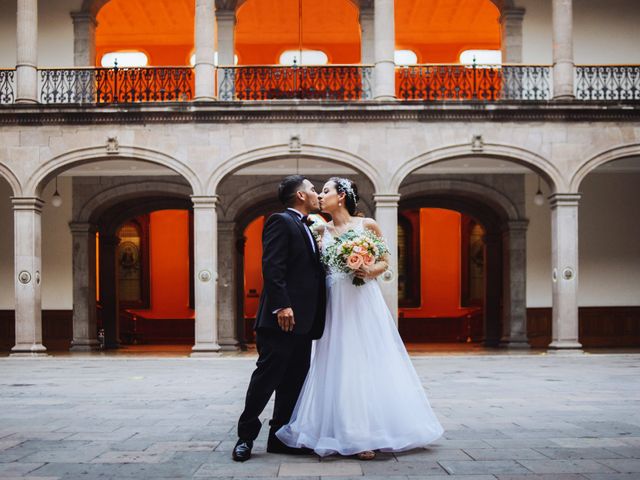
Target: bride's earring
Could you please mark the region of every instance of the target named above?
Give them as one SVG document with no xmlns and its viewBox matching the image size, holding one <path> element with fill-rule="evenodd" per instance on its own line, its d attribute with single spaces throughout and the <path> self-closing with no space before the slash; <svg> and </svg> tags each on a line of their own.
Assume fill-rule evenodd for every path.
<svg viewBox="0 0 640 480">
<path fill-rule="evenodd" d="M 341 208 L 342 204 L 341 203 L 338 204 Z"/>
</svg>

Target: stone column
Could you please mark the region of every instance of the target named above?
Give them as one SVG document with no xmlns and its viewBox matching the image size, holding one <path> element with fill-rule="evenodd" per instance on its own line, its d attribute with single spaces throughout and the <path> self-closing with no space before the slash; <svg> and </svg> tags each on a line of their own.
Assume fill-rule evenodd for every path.
<svg viewBox="0 0 640 480">
<path fill-rule="evenodd" d="M 373 8 L 361 7 L 359 13 L 359 20 L 361 32 L 361 64 L 373 65 L 375 61 L 374 48 L 374 12 Z"/>
<path fill-rule="evenodd" d="M 195 344 L 192 349 L 192 356 L 212 356 L 221 350 L 218 341 L 217 301 L 217 220 L 216 205 L 218 200 L 218 196 L 192 196 L 194 207 L 194 249 L 195 331 Z"/>
<path fill-rule="evenodd" d="M 96 294 L 96 272 L 95 268 L 96 262 L 96 247 L 95 226 L 89 223 L 79 222 L 70 222 L 70 228 L 72 233 L 73 253 L 73 338 L 70 351 L 89 351 L 99 349 L 99 343 L 97 339 Z"/>
<path fill-rule="evenodd" d="M 223 10 L 217 10 L 216 14 L 217 38 L 218 65 L 225 67 L 234 67 L 235 62 L 235 24 L 236 20 L 235 11 Z M 218 100 L 233 100 L 235 93 L 235 70 L 231 69 L 218 70 Z"/>
<path fill-rule="evenodd" d="M 529 348 L 526 325 L 526 234 L 529 220 L 516 220 L 508 222 L 508 230 L 504 232 L 503 244 L 504 248 L 504 275 L 503 304 L 504 318 L 502 326 L 502 336 L 500 341 L 501 345 L 510 348 Z"/>
<path fill-rule="evenodd" d="M 525 12 L 525 8 L 508 8 L 506 7 L 502 9 L 500 18 L 502 51 L 502 63 L 522 63 L 522 49 L 523 45 L 522 32 L 523 19 Z"/>
<path fill-rule="evenodd" d="M 43 203 L 39 198 L 31 197 L 12 197 L 14 216 L 14 253 L 15 285 L 15 337 L 16 343 L 11 352 L 11 356 L 46 356 L 46 349 L 42 343 L 41 294 L 41 214 Z"/>
<path fill-rule="evenodd" d="M 395 66 L 394 59 L 395 43 L 394 20 L 394 0 L 375 0 L 374 5 L 374 58 L 375 62 L 374 75 L 374 99 L 379 100 L 391 100 L 395 99 Z"/>
<path fill-rule="evenodd" d="M 236 281 L 235 277 L 236 253 L 235 222 L 218 222 L 218 270 L 219 274 L 218 283 L 218 320 L 219 318 L 218 331 L 222 350 L 237 350 L 238 344 L 236 330 L 237 318 L 236 305 Z"/>
<path fill-rule="evenodd" d="M 99 249 L 100 253 L 99 258 L 100 282 L 100 301 L 102 308 L 102 320 L 105 336 L 105 349 L 116 349 L 120 347 L 119 326 L 118 295 L 118 290 L 116 260 L 116 253 L 120 240 L 117 235 L 111 234 L 101 233 L 99 237 Z"/>
<path fill-rule="evenodd" d="M 573 33 L 572 0 L 553 0 L 552 7 L 553 39 L 553 75 L 554 99 L 570 99 L 574 98 L 574 68 L 573 45 Z"/>
<path fill-rule="evenodd" d="M 579 336 L 578 303 L 577 299 L 578 291 L 578 206 L 581 195 L 568 193 L 556 193 L 550 196 L 552 231 L 552 341 L 548 348 L 552 351 L 581 349 L 581 345 L 578 340 Z"/>
<path fill-rule="evenodd" d="M 503 273 L 499 268 L 496 268 L 500 263 L 502 248 L 502 237 L 498 232 L 484 235 L 485 250 L 485 277 L 484 281 L 485 299 L 483 315 L 484 327 L 484 345 L 490 347 L 498 347 L 501 334 L 499 325 L 505 320 L 501 316 L 501 310 L 500 305 L 502 301 L 501 294 L 501 289 Z"/>
<path fill-rule="evenodd" d="M 16 75 L 16 88 L 17 92 L 16 103 L 37 103 L 38 99 L 37 62 L 38 22 L 37 8 L 38 0 L 18 0 L 17 7 L 17 52 Z"/>
<path fill-rule="evenodd" d="M 376 220 L 382 231 L 388 246 L 390 254 L 390 265 L 389 270 L 382 275 L 379 279 L 381 289 L 386 302 L 396 323 L 398 322 L 398 281 L 397 277 L 398 253 L 397 242 L 398 220 L 398 203 L 400 198 L 400 194 L 389 194 L 377 193 L 373 195 L 376 208 L 375 213 Z"/>
<path fill-rule="evenodd" d="M 87 12 L 72 12 L 71 15 L 73 21 L 74 31 L 74 66 L 79 67 L 94 67 L 96 64 L 96 51 L 95 34 L 97 23 L 95 16 Z"/>
<path fill-rule="evenodd" d="M 214 0 L 196 0 L 195 15 L 195 95 L 194 100 L 199 101 L 210 101 L 215 99 L 215 75 L 216 75 L 214 62 L 215 50 L 215 9 Z"/>
</svg>

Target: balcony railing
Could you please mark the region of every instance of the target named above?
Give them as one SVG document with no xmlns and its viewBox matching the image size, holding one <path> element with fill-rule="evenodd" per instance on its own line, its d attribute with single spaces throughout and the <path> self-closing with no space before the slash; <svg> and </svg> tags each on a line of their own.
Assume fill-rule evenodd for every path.
<svg viewBox="0 0 640 480">
<path fill-rule="evenodd" d="M 602 100 L 606 101 L 635 100 L 640 100 L 640 66 L 636 65 L 634 66 L 576 66 L 575 95 L 578 100 L 590 100 L 594 101 Z"/>
<path fill-rule="evenodd" d="M 223 67 L 218 68 L 218 99 L 225 101 L 241 100 L 308 99 L 353 101 L 372 98 L 372 84 L 371 79 L 373 67 L 367 66 L 345 65 L 315 66 L 294 66 L 290 67 L 282 66 L 245 66 Z"/>
<path fill-rule="evenodd" d="M 396 97 L 403 101 L 429 103 L 447 101 L 474 101 L 485 102 L 518 101 L 525 102 L 548 101 L 553 98 L 552 67 L 525 65 L 475 65 L 439 64 L 402 66 L 396 68 Z M 191 101 L 194 96 L 194 69 L 189 67 L 165 67 L 117 68 L 99 68 L 39 69 L 38 101 L 44 104 L 104 104 Z M 249 101 L 291 99 L 308 100 L 326 100 L 356 102 L 373 98 L 373 67 L 365 65 L 328 65 L 324 66 L 237 66 L 216 68 L 217 99 L 223 101 Z M 575 66 L 575 100 L 585 102 L 640 102 L 640 65 L 617 66 Z M 17 91 L 17 75 L 15 69 L 0 69 L 0 106 L 16 103 Z"/>
<path fill-rule="evenodd" d="M 193 97 L 193 69 L 186 67 L 166 67 L 120 68 L 109 68 L 39 69 L 40 81 L 40 90 L 39 99 L 41 103 L 55 104 L 84 103 L 128 103 L 178 101 L 190 101 Z"/>
<path fill-rule="evenodd" d="M 396 71 L 396 87 L 398 99 L 425 102 L 455 100 L 466 101 L 473 100 L 488 101 L 509 100 L 532 101 L 549 100 L 552 96 L 551 67 L 547 66 L 506 65 L 499 66 L 491 65 L 477 65 L 443 64 L 441 65 L 420 65 L 400 67 Z"/>
<path fill-rule="evenodd" d="M 0 104 L 11 104 L 15 102 L 15 69 L 0 69 Z"/>
</svg>

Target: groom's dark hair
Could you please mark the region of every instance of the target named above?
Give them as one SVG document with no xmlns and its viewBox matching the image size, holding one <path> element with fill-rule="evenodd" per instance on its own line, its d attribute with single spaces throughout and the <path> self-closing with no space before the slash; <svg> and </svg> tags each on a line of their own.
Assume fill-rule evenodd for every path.
<svg viewBox="0 0 640 480">
<path fill-rule="evenodd" d="M 306 177 L 299 175 L 291 175 L 284 178 L 281 182 L 278 189 L 278 197 L 280 201 L 285 207 L 289 207 L 293 206 L 296 193 L 300 190 Z"/>
</svg>

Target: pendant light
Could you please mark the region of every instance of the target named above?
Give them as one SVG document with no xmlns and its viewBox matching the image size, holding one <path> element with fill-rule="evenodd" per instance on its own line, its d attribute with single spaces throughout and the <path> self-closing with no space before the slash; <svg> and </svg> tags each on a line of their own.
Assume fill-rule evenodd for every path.
<svg viewBox="0 0 640 480">
<path fill-rule="evenodd" d="M 59 193 L 58 190 L 58 178 L 56 175 L 55 182 L 55 191 L 52 197 L 51 204 L 56 208 L 61 206 L 63 202 L 62 203 L 62 198 Z"/>
<path fill-rule="evenodd" d="M 543 195 L 541 191 L 540 178 L 539 174 L 538 177 L 538 186 L 537 191 L 534 197 L 534 204 L 537 206 L 543 206 L 545 202 L 544 196 Z"/>
</svg>

